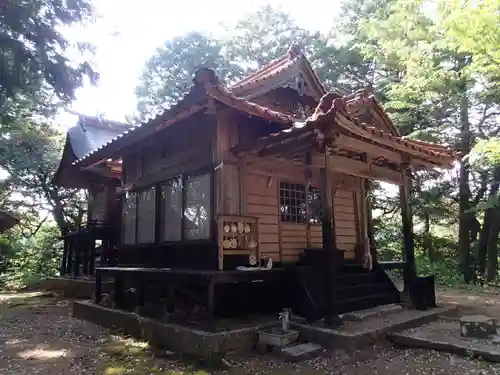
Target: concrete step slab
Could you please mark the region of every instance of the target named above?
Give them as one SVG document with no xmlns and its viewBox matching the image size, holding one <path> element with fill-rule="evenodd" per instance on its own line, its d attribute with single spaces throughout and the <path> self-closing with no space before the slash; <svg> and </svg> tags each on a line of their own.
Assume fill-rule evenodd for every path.
<svg viewBox="0 0 500 375">
<path fill-rule="evenodd" d="M 434 321 L 417 328 L 405 330 L 400 332 L 391 332 L 388 337 L 394 344 L 407 347 L 413 347 L 438 350 L 470 357 L 482 358 L 494 362 L 500 362 L 500 347 L 495 341 L 495 336 L 483 339 L 465 337 L 461 336 L 459 322 L 447 321 Z"/>
<path fill-rule="evenodd" d="M 319 345 L 312 343 L 303 343 L 286 347 L 286 348 L 281 349 L 280 355 L 285 361 L 294 362 L 301 361 L 313 358 L 321 353 L 323 348 Z"/>
<path fill-rule="evenodd" d="M 375 316 L 382 316 L 402 310 L 402 306 L 398 304 L 389 304 L 367 309 L 348 313 L 343 314 L 340 316 L 343 321 L 359 322 Z"/>
</svg>

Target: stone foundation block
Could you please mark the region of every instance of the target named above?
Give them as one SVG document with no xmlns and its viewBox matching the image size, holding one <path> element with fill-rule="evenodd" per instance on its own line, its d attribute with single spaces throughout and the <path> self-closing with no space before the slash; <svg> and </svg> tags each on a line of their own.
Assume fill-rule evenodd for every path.
<svg viewBox="0 0 500 375">
<path fill-rule="evenodd" d="M 496 325 L 494 319 L 483 315 L 471 315 L 469 316 L 463 316 L 460 320 L 460 332 L 461 336 L 465 337 L 482 338 L 487 338 L 492 335 L 496 334 Z"/>
</svg>

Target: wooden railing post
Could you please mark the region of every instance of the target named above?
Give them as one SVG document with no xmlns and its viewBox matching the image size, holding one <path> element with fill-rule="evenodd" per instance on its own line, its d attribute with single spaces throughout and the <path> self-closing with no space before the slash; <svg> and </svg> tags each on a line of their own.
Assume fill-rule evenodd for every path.
<svg viewBox="0 0 500 375">
<path fill-rule="evenodd" d="M 411 282 L 416 276 L 416 270 L 414 250 L 413 225 L 411 208 L 409 200 L 411 185 L 411 171 L 408 164 L 402 165 L 403 183 L 400 187 L 400 199 L 403 234 L 403 258 L 405 263 L 403 276 L 404 278 L 404 291 L 408 293 Z"/>
</svg>

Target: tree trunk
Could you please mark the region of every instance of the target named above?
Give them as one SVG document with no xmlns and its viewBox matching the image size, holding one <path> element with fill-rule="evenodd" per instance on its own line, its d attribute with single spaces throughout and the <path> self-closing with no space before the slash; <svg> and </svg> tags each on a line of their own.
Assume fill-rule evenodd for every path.
<svg viewBox="0 0 500 375">
<path fill-rule="evenodd" d="M 497 278 L 498 256 L 498 237 L 500 230 L 500 208 L 495 202 L 495 206 L 487 209 L 487 211 L 490 215 L 490 221 L 487 242 L 487 264 L 486 275 L 487 281 L 493 281 Z M 493 171 L 493 182 L 491 186 L 490 199 L 493 199 L 498 196 L 500 177 L 500 166 L 496 166 Z M 486 220 L 486 213 L 485 215 L 485 222 Z"/>
<path fill-rule="evenodd" d="M 500 210 L 497 206 L 493 210 L 492 218 L 492 222 L 489 233 L 488 240 L 487 265 L 486 273 L 486 277 L 487 281 L 493 281 L 497 278 L 498 256 L 498 237 L 500 230 Z"/>
<path fill-rule="evenodd" d="M 470 283 L 472 279 L 472 274 L 470 254 L 471 232 L 471 225 L 470 200 L 470 194 L 469 178 L 470 172 L 468 162 L 462 161 L 460 166 L 459 177 L 459 242 L 458 247 L 460 262 L 460 267 L 466 283 Z M 472 135 L 470 131 L 469 112 L 469 99 L 467 95 L 467 90 L 466 83 L 464 80 L 461 85 L 460 115 L 461 145 L 461 150 L 465 156 L 470 153 L 472 145 Z"/>
<path fill-rule="evenodd" d="M 429 261 L 432 263 L 435 261 L 432 245 L 431 226 L 430 221 L 430 217 L 429 213 L 426 209 L 424 212 L 423 219 L 424 223 L 423 244 L 424 250 L 426 253 Z"/>
<path fill-rule="evenodd" d="M 478 265 L 477 270 L 478 274 L 482 277 L 485 275 L 487 250 L 488 246 L 488 241 L 492 219 L 492 213 L 491 209 L 487 209 L 484 216 L 483 225 L 479 236 L 478 247 L 478 257 L 477 261 Z"/>
</svg>

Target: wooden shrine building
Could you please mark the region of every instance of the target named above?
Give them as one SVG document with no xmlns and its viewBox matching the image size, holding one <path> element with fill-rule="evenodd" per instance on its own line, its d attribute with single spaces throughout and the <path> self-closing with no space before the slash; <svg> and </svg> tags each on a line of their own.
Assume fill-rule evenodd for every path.
<svg viewBox="0 0 500 375">
<path fill-rule="evenodd" d="M 82 174 L 121 162 L 122 203 L 121 234 L 116 267 L 97 268 L 98 276 L 115 276 L 115 305 L 122 308 L 165 301 L 169 311 L 181 308 L 191 319 L 249 312 L 253 309 L 276 310 L 288 307 L 311 320 L 324 318 L 331 323 L 339 313 L 399 301 L 399 293 L 377 261 L 368 201 L 369 180 L 386 181 L 401 186 L 405 262 L 403 266 L 407 283 L 415 276 L 411 215 L 407 199 L 412 171 L 424 168 L 449 168 L 455 160 L 454 152 L 445 147 L 403 138 L 369 91 L 363 91 L 344 97 L 326 91 L 305 56 L 293 46 L 287 54 L 228 89 L 212 70 L 203 68 L 196 72 L 190 91 L 164 113 L 126 132 L 75 161 L 72 166 Z M 99 303 L 101 292 L 97 282 L 96 299 Z M 124 290 L 133 290 L 137 295 L 132 298 Z"/>
<path fill-rule="evenodd" d="M 77 124 L 68 130 L 61 160 L 51 183 L 62 187 L 86 190 L 88 195 L 88 209 L 86 221 L 76 228 L 65 228 L 64 241 L 64 250 L 60 271 L 61 275 L 84 276 L 94 274 L 95 258 L 104 258 L 111 255 L 110 251 L 117 243 L 116 239 L 119 234 L 120 201 L 117 190 L 121 186 L 121 162 L 107 162 L 96 168 L 81 170 L 73 165 L 75 161 L 92 151 L 102 146 L 131 127 L 130 125 L 89 116 L 80 115 Z"/>
</svg>

